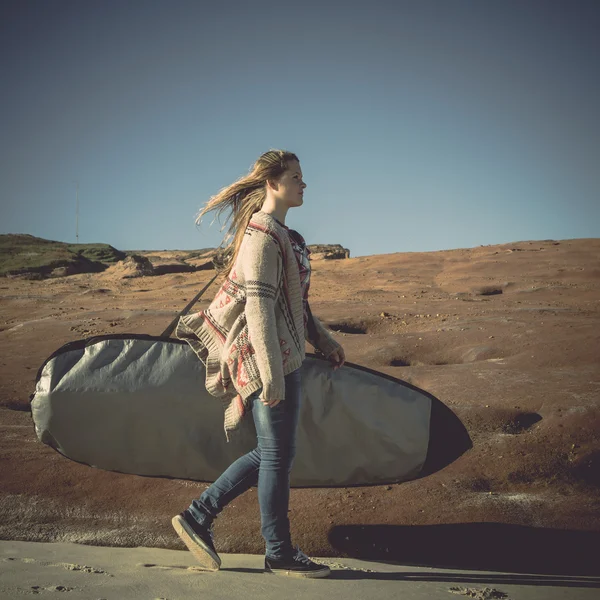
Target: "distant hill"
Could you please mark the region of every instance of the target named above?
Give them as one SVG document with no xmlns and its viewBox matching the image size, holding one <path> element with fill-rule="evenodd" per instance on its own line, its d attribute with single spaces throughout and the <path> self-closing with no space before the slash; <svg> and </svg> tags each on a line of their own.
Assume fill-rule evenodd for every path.
<svg viewBox="0 0 600 600">
<path fill-rule="evenodd" d="M 40 238 L 27 234 L 2 234 L 0 238 L 0 276 L 31 276 L 31 278 L 42 278 L 58 275 L 67 275 L 84 272 L 98 272 L 102 271 L 112 264 L 124 259 L 126 254 L 107 244 L 72 244 Z"/>
<path fill-rule="evenodd" d="M 72 244 L 40 238 L 27 234 L 2 234 L 0 238 L 0 277 L 22 277 L 30 279 L 40 279 L 84 273 L 100 272 L 117 263 L 131 257 L 146 257 L 151 263 L 146 274 L 159 275 L 167 273 L 192 271 L 213 267 L 213 259 L 218 250 L 214 248 L 206 248 L 198 250 L 133 250 L 121 251 L 108 244 Z M 307 246 L 311 251 L 311 260 L 349 258 L 350 251 L 338 244 L 319 244 Z"/>
</svg>

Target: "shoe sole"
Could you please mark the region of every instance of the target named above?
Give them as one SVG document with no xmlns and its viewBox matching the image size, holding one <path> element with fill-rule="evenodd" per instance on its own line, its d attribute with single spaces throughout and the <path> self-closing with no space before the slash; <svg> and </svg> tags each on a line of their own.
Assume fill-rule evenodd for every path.
<svg viewBox="0 0 600 600">
<path fill-rule="evenodd" d="M 291 570 L 281 569 L 265 569 L 265 572 L 276 575 L 281 575 L 302 578 L 322 578 L 327 577 L 331 574 L 331 570 L 327 567 L 323 569 L 318 571 L 307 571 L 307 572 Z"/>
<path fill-rule="evenodd" d="M 172 520 L 172 525 L 178 535 L 192 554 L 204 569 L 210 571 L 219 571 L 221 564 L 221 560 L 210 548 L 207 544 L 200 539 L 180 515 L 176 515 Z"/>
</svg>

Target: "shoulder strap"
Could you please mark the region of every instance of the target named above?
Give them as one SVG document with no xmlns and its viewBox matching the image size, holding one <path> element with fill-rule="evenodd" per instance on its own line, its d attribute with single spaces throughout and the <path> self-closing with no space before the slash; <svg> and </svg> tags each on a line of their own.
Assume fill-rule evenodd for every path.
<svg viewBox="0 0 600 600">
<path fill-rule="evenodd" d="M 174 330 L 180 318 L 189 312 L 192 307 L 198 300 L 202 295 L 214 281 L 218 277 L 219 273 L 216 273 L 209 283 L 194 297 L 174 319 L 170 324 L 163 332 L 159 337 L 164 337 L 169 338 Z"/>
</svg>

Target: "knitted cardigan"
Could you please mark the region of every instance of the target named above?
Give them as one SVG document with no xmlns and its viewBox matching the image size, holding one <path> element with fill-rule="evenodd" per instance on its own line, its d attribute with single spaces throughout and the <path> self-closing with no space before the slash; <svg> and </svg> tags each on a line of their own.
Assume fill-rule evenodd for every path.
<svg viewBox="0 0 600 600">
<path fill-rule="evenodd" d="M 249 396 L 262 387 L 261 397 L 267 400 L 280 399 L 285 402 L 285 375 L 301 367 L 305 356 L 305 339 L 327 358 L 340 346 L 314 315 L 308 328 L 304 326 L 304 313 L 298 264 L 286 229 L 269 213 L 258 211 L 251 216 L 234 265 L 207 309 L 180 318 L 175 333 L 176 337 L 188 343 L 206 367 L 206 388 L 212 395 L 221 399 L 225 408 L 224 430 L 228 442 L 229 432 L 237 429 L 249 406 Z"/>
</svg>

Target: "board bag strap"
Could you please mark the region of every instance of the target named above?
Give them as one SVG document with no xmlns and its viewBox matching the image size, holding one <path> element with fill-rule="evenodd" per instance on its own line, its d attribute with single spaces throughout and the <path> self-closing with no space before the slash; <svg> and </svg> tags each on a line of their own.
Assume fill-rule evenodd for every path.
<svg viewBox="0 0 600 600">
<path fill-rule="evenodd" d="M 184 308 L 173 320 L 167 328 L 163 332 L 159 337 L 170 337 L 176 326 L 180 318 L 188 313 L 192 307 L 198 300 L 202 295 L 214 281 L 218 276 L 219 274 L 218 271 L 208 284 L 203 288 L 200 291 Z"/>
</svg>

